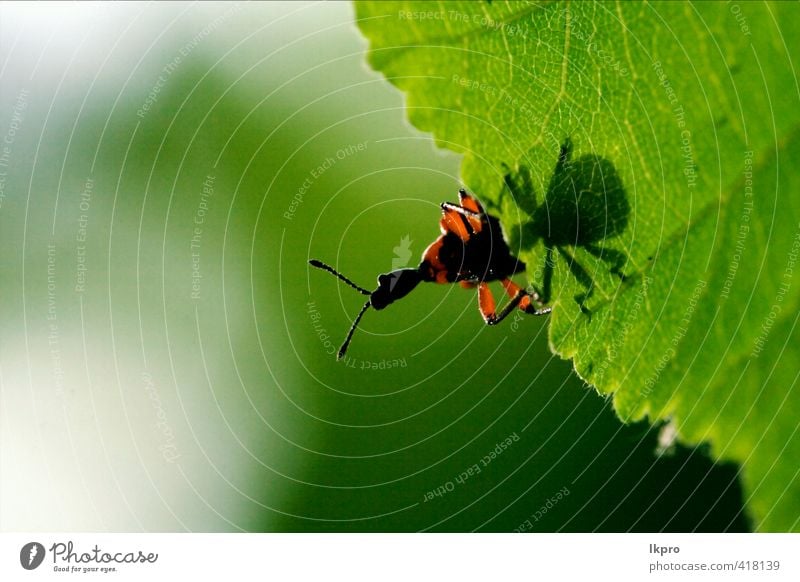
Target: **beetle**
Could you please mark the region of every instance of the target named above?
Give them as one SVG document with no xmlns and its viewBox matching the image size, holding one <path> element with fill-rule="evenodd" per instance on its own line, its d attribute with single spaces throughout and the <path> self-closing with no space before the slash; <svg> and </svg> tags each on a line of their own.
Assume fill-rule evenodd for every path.
<svg viewBox="0 0 800 582">
<path fill-rule="evenodd" d="M 360 321 L 367 309 L 381 310 L 407 295 L 422 281 L 442 284 L 457 283 L 467 289 L 477 288 L 480 312 L 487 326 L 498 324 L 516 308 L 532 315 L 546 315 L 552 308 L 542 307 L 538 293 L 528 291 L 513 282 L 510 276 L 525 270 L 525 264 L 512 254 L 505 239 L 498 219 L 485 212 L 477 198 L 459 189 L 459 204 L 445 202 L 441 204 L 442 217 L 440 223 L 441 235 L 427 247 L 417 268 L 403 268 L 379 275 L 377 279 L 378 287 L 372 292 L 356 284 L 327 264 L 315 259 L 308 261 L 311 266 L 327 271 L 369 298 L 358 313 L 337 355 L 337 359 L 343 358 Z M 498 314 L 488 283 L 499 279 L 511 300 Z"/>
</svg>

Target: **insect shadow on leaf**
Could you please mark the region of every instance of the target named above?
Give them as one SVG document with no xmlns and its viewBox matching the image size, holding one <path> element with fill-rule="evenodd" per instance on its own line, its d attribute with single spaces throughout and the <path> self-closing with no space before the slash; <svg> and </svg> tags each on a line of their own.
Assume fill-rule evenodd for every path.
<svg viewBox="0 0 800 582">
<path fill-rule="evenodd" d="M 528 214 L 529 220 L 521 226 L 520 248 L 528 250 L 541 239 L 545 244 L 546 256 L 542 277 L 542 300 L 546 302 L 550 301 L 555 252 L 565 260 L 573 276 L 585 288 L 585 292 L 574 296 L 584 314 L 591 315 L 584 302 L 592 295 L 595 285 L 591 275 L 575 258 L 572 248 L 581 247 L 610 266 L 609 272 L 625 281 L 623 269 L 628 259 L 625 254 L 606 245 L 606 240 L 619 236 L 627 227 L 630 210 L 625 191 L 616 170 L 610 161 L 597 155 L 585 155 L 572 160 L 572 142 L 568 137 L 561 146 L 558 158 L 542 204 L 537 203 L 529 169 L 522 164 L 516 172 L 508 172 L 505 176 L 505 183 L 520 208 Z"/>
</svg>

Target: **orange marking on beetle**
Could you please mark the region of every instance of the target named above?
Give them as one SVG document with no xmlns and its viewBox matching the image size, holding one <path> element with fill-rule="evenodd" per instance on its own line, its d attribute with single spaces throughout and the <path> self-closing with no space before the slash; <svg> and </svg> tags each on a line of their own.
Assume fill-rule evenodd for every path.
<svg viewBox="0 0 800 582">
<path fill-rule="evenodd" d="M 443 211 L 443 216 L 440 222 L 440 224 L 446 232 L 451 232 L 460 238 L 463 242 L 467 242 L 471 236 L 464 223 L 461 216 L 456 212 L 448 209 Z"/>
<path fill-rule="evenodd" d="M 488 322 L 494 317 L 496 309 L 494 298 L 486 282 L 482 282 L 478 285 L 479 299 L 479 309 L 484 319 Z"/>
<path fill-rule="evenodd" d="M 510 297 L 514 297 L 522 288 L 516 284 L 510 279 L 506 278 L 501 282 L 505 289 L 507 293 Z"/>
<path fill-rule="evenodd" d="M 513 299 L 522 293 L 523 295 L 518 304 L 519 309 L 527 312 L 532 306 L 530 295 L 525 290 L 510 279 L 504 279 L 502 283 L 509 297 Z"/>
<path fill-rule="evenodd" d="M 481 214 L 484 212 L 482 207 L 478 201 L 472 196 L 467 193 L 463 189 L 459 193 L 459 199 L 462 207 L 471 211 Z"/>
<path fill-rule="evenodd" d="M 439 251 L 441 250 L 443 243 L 443 237 L 439 236 L 434 242 L 429 245 L 423 254 L 423 260 L 428 262 L 433 270 L 436 271 L 444 270 L 445 266 L 441 262 L 439 258 Z"/>
</svg>

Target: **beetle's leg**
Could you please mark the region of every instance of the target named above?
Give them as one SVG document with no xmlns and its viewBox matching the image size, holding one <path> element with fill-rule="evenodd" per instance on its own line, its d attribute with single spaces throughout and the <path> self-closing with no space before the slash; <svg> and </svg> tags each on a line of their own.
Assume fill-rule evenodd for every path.
<svg viewBox="0 0 800 582">
<path fill-rule="evenodd" d="M 481 213 L 476 212 L 468 208 L 448 202 L 444 202 L 440 205 L 444 216 L 442 220 L 447 223 L 442 225 L 446 230 L 451 230 L 461 237 L 465 243 L 474 233 L 478 233 L 482 231 L 486 215 Z"/>
<path fill-rule="evenodd" d="M 467 218 L 464 214 L 459 212 L 460 207 L 447 203 L 441 203 L 442 217 L 440 221 L 440 227 L 443 234 L 450 233 L 455 234 L 463 243 L 467 242 L 476 230 L 475 227 L 475 220 Z"/>
<path fill-rule="evenodd" d="M 484 214 L 479 212 L 474 211 L 459 205 L 449 202 L 442 202 L 440 206 L 441 206 L 442 210 L 451 210 L 463 215 L 468 218 L 472 218 L 480 220 L 483 218 Z"/>
<path fill-rule="evenodd" d="M 482 282 L 478 285 L 479 297 L 479 308 L 484 320 L 487 325 L 495 325 L 501 322 L 506 317 L 519 305 L 520 301 L 527 297 L 527 293 L 523 291 L 512 299 L 504 308 L 498 316 L 495 312 L 496 308 L 494 299 L 487 283 Z"/>
<path fill-rule="evenodd" d="M 459 190 L 459 197 L 460 205 L 464 208 L 471 211 L 481 214 L 484 212 L 483 208 L 478 200 L 473 196 L 469 194 L 463 188 Z"/>
<path fill-rule="evenodd" d="M 484 320 L 487 325 L 495 325 L 501 322 L 520 302 L 526 296 L 523 294 L 519 294 L 506 305 L 498 316 L 495 312 L 495 302 L 487 283 L 483 282 L 479 284 L 479 307 Z"/>
<path fill-rule="evenodd" d="M 536 315 L 543 315 L 552 311 L 550 307 L 538 309 L 534 306 L 534 302 L 540 303 L 540 298 L 536 292 L 530 293 L 515 283 L 510 279 L 506 278 L 501 281 L 507 293 L 511 299 L 511 307 L 507 306 L 504 311 L 513 309 L 513 305 L 517 305 L 521 310 L 529 314 Z"/>
<path fill-rule="evenodd" d="M 479 309 L 483 318 L 487 325 L 493 325 L 497 323 L 495 301 L 487 283 L 482 282 L 478 284 Z"/>
</svg>

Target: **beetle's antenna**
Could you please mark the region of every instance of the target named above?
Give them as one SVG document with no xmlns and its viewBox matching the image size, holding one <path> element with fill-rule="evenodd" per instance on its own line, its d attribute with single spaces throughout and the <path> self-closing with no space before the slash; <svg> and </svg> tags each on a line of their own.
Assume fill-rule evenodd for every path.
<svg viewBox="0 0 800 582">
<path fill-rule="evenodd" d="M 337 356 L 337 360 L 341 360 L 344 356 L 354 333 L 365 311 L 369 308 L 371 304 L 369 299 L 364 305 L 359 313 L 355 319 L 349 331 L 345 340 L 340 348 Z"/>
<path fill-rule="evenodd" d="M 346 277 L 344 276 L 328 265 L 316 259 L 309 260 L 309 264 L 315 267 L 326 271 L 334 275 L 344 282 L 364 295 L 371 295 L 371 292 L 357 285 Z"/>
</svg>

